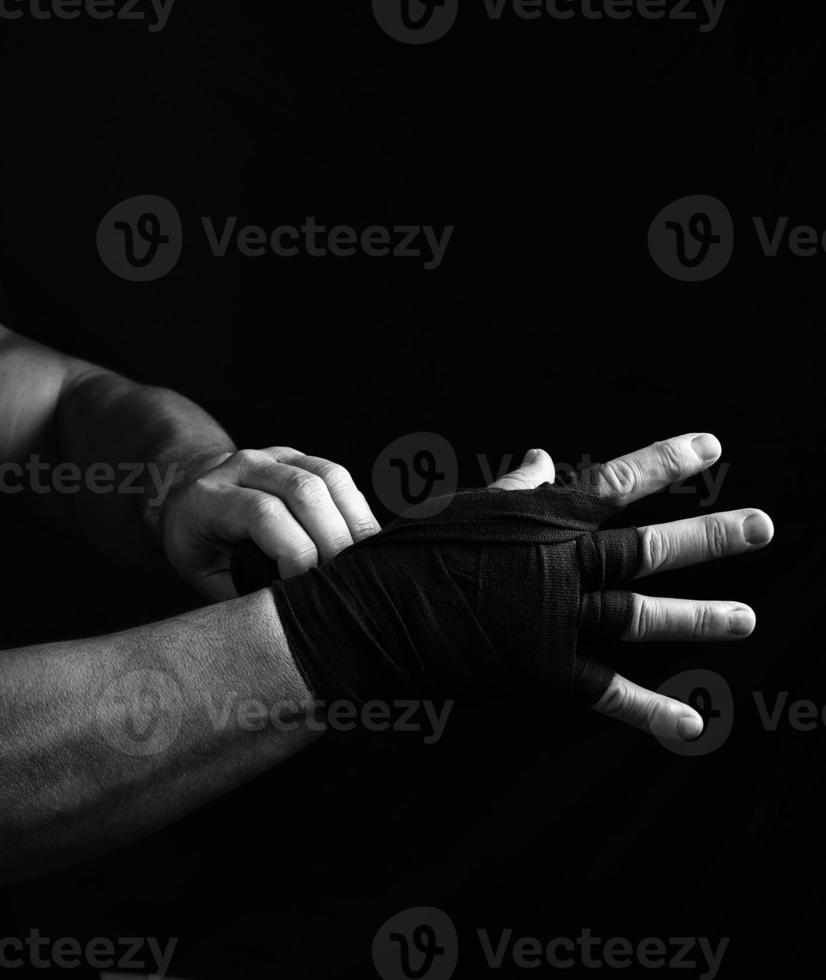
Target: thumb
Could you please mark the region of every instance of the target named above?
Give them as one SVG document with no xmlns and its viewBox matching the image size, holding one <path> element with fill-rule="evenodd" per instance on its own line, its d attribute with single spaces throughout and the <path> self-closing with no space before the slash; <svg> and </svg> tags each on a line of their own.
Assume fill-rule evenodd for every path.
<svg viewBox="0 0 826 980">
<path fill-rule="evenodd" d="M 555 479 L 555 468 L 551 456 L 542 449 L 531 449 L 525 456 L 520 467 L 491 484 L 490 488 L 509 490 L 521 490 L 534 489 L 544 483 L 553 483 Z"/>
</svg>

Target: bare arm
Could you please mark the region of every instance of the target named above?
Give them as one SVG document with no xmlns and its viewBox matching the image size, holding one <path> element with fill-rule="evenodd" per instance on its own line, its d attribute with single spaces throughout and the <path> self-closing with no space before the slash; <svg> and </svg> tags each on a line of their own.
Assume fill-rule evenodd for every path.
<svg viewBox="0 0 826 980">
<path fill-rule="evenodd" d="M 105 369 L 45 347 L 0 327 L 0 493 L 28 501 L 32 514 L 86 538 L 111 558 L 143 566 L 163 553 L 175 570 L 204 596 L 215 601 L 236 596 L 230 574 L 231 548 L 249 538 L 275 563 L 283 579 L 305 571 L 380 529 L 365 499 L 343 466 L 284 445 L 238 452 L 229 436 L 201 407 L 172 390 L 139 384 Z"/>
<path fill-rule="evenodd" d="M 99 639 L 47 645 L 0 654 L 0 872 L 6 876 L 51 870 L 142 836 L 265 771 L 310 743 L 319 726 L 306 724 L 313 699 L 296 666 L 270 589 L 162 623 Z M 425 561 L 405 571 L 411 553 L 405 541 L 395 555 L 385 539 L 381 574 L 413 597 L 403 622 L 392 594 L 374 589 L 375 579 L 363 574 L 376 555 L 370 542 L 338 559 L 337 588 L 320 587 L 329 568 L 294 584 L 291 609 L 314 610 L 292 634 L 311 646 L 309 683 L 354 698 L 373 696 L 385 668 L 391 666 L 393 690 L 408 668 L 411 690 L 422 684 L 423 656 L 433 645 L 433 612 L 440 609 L 446 623 L 462 606 L 445 603 L 444 579 L 429 570 L 445 564 Z M 747 509 L 639 528 L 637 578 L 762 548 L 771 540 L 774 526 L 763 512 Z M 740 641 L 754 629 L 755 613 L 743 603 L 651 597 L 628 592 L 631 613 L 623 641 Z M 711 465 L 721 452 L 715 438 L 688 434 L 609 462 L 585 478 L 593 496 L 624 505 Z M 696 709 L 615 675 L 595 709 L 667 738 L 694 738 L 703 728 Z M 549 485 L 554 476 L 552 459 L 542 453 L 497 483 L 497 490 L 520 491 Z M 342 655 L 342 644 L 351 644 L 345 679 L 313 678 L 311 669 Z M 542 588 L 523 593 L 521 602 L 534 604 L 531 622 L 551 599 Z M 483 597 L 499 610 L 495 580 Z M 424 534 L 414 548 L 424 555 L 433 540 Z M 451 686 L 459 688 L 468 672 L 460 670 Z M 509 634 L 500 645 L 503 652 L 516 642 Z M 634 474 L 617 488 L 616 473 Z M 512 664 L 517 674 L 525 669 L 521 656 Z M 335 631 L 343 622 L 348 629 L 344 639 Z M 294 601 L 303 589 L 309 604 Z M 479 646 L 466 645 L 471 660 Z M 497 691 L 502 674 L 494 670 Z"/>
<path fill-rule="evenodd" d="M 0 652 L 0 877 L 7 880 L 46 873 L 144 836 L 278 764 L 319 737 L 306 723 L 305 712 L 312 699 L 290 655 L 270 592 L 263 591 L 160 623 L 94 639 Z M 273 709 L 281 720 L 273 722 Z"/>
<path fill-rule="evenodd" d="M 160 513 L 159 498 L 209 462 L 220 460 L 235 449 L 228 435 L 205 411 L 183 396 L 168 389 L 142 385 L 103 368 L 46 347 L 0 327 L 0 463 L 6 464 L 2 487 L 6 493 L 18 493 L 36 506 L 36 513 L 63 529 L 82 535 L 111 556 L 134 563 L 146 559 L 157 535 Z"/>
</svg>

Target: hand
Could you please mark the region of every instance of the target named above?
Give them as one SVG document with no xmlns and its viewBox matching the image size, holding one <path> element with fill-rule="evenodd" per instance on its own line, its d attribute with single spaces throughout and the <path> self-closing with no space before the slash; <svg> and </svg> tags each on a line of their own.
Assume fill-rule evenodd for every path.
<svg viewBox="0 0 826 980">
<path fill-rule="evenodd" d="M 746 509 L 639 528 L 642 559 L 637 578 L 718 558 L 759 550 L 771 541 L 774 530 L 770 518 L 760 510 Z M 723 450 L 714 435 L 696 433 L 673 438 L 596 467 L 580 475 L 579 480 L 618 509 L 708 468 L 718 460 Z M 622 640 L 630 642 L 663 641 L 733 641 L 743 639 L 753 632 L 757 620 L 752 609 L 741 602 L 656 598 L 634 593 L 632 622 Z M 644 688 L 616 673 L 607 690 L 594 709 L 662 737 L 689 739 L 699 735 L 704 725 L 700 715 L 687 705 Z M 520 468 L 490 485 L 494 488 L 525 491 L 556 479 L 552 458 L 540 449 L 529 452 Z"/>
<path fill-rule="evenodd" d="M 164 505 L 161 521 L 162 544 L 173 568 L 202 594 L 215 601 L 237 596 L 229 573 L 232 545 L 250 538 L 267 556 L 276 561 L 281 579 L 300 574 L 318 564 L 328 561 L 345 548 L 379 531 L 379 525 L 346 469 L 327 460 L 303 454 L 289 447 L 275 447 L 263 450 L 244 450 L 204 459 L 170 495 Z"/>
</svg>

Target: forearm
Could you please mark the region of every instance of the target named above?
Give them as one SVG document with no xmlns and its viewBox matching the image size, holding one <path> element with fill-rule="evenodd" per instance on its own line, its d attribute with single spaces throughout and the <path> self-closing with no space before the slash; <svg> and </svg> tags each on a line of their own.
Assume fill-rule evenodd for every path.
<svg viewBox="0 0 826 980">
<path fill-rule="evenodd" d="M 209 607 L 172 620 L 110 636 L 3 652 L 0 656 L 0 873 L 6 880 L 43 873 L 111 849 L 151 832 L 238 786 L 302 749 L 318 736 L 305 720 L 312 699 L 290 655 L 270 593 L 261 593 Z"/>
<path fill-rule="evenodd" d="M 75 528 L 115 557 L 129 561 L 140 559 L 152 537 L 158 537 L 161 505 L 171 489 L 207 466 L 218 462 L 235 449 L 233 442 L 216 421 L 195 403 L 172 390 L 140 385 L 111 372 L 91 371 L 67 386 L 58 403 L 56 415 L 57 452 L 61 460 L 71 461 L 86 473 L 101 463 L 118 472 L 118 485 L 112 493 L 96 494 L 85 487 L 73 498 L 70 520 Z"/>
<path fill-rule="evenodd" d="M 184 479 L 202 460 L 220 459 L 235 448 L 229 436 L 203 409 L 175 391 L 142 385 L 90 363 L 45 347 L 0 326 L 0 490 L 13 499 L 27 502 L 36 515 L 65 530 L 81 534 L 115 557 L 140 562 L 157 531 L 160 500 L 174 483 Z"/>
</svg>

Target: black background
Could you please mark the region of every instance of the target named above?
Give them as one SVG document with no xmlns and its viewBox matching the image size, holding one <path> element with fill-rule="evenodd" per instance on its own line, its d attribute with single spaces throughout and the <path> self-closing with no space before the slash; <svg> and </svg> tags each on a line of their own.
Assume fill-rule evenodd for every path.
<svg viewBox="0 0 826 980">
<path fill-rule="evenodd" d="M 692 22 L 492 20 L 467 1 L 447 38 L 421 47 L 402 46 L 378 29 L 368 3 L 233 5 L 178 1 L 164 32 L 118 22 L 0 22 L 3 121 L 0 265 L 5 323 L 27 335 L 151 383 L 172 385 L 207 407 L 243 446 L 286 444 L 345 463 L 386 520 L 370 482 L 373 460 L 388 442 L 411 431 L 441 432 L 457 450 L 462 484 L 482 483 L 477 460 L 543 446 L 559 459 L 606 458 L 685 431 L 712 431 L 721 439 L 729 468 L 716 509 L 761 506 L 776 520 L 770 551 L 659 580 L 655 593 L 742 599 L 758 611 L 758 632 L 737 648 L 649 646 L 606 653 L 621 671 L 650 687 L 692 666 L 720 671 L 736 693 L 735 728 L 723 748 L 702 757 L 682 758 L 635 731 L 543 701 L 465 712 L 437 748 L 402 737 L 333 736 L 243 791 L 152 838 L 84 868 L 9 892 L 16 930 L 37 924 L 51 936 L 182 936 L 174 975 L 372 976 L 371 937 L 389 915 L 416 904 L 443 907 L 460 929 L 460 974 L 484 977 L 475 928 L 549 938 L 560 935 L 732 937 L 721 975 L 755 963 L 793 973 L 817 961 L 824 899 L 819 803 L 824 730 L 767 732 L 758 722 L 751 691 L 826 702 L 818 624 L 821 609 L 822 283 L 826 256 L 766 258 L 750 226 L 753 214 L 826 228 L 822 167 L 821 41 L 813 10 L 729 1 L 716 31 L 703 35 Z M 3 525 L 4 646 L 103 632 L 196 605 L 197 599 L 171 577 L 116 572 L 84 546 L 7 519 Z M 324 223 L 456 225 L 442 268 L 427 272 L 416 259 L 213 258 L 197 231 L 204 214 L 272 227 L 312 215 Z M 650 221 L 666 203 L 689 194 L 714 194 L 730 207 L 738 233 L 733 263 L 713 281 L 690 285 L 670 280 L 653 264 L 645 242 Z M 140 193 L 173 200 L 189 233 L 176 270 L 153 284 L 128 284 L 105 269 L 94 246 L 97 224 L 113 204 Z M 700 495 L 660 495 L 634 509 L 638 524 L 700 513 Z"/>
</svg>

